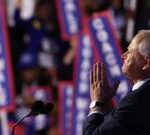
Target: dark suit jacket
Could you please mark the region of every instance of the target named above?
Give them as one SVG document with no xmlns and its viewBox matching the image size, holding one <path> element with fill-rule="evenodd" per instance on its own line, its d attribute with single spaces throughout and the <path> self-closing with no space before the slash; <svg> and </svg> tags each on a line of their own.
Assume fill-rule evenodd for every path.
<svg viewBox="0 0 150 135">
<path fill-rule="evenodd" d="M 128 94 L 127 96 L 123 98 L 119 104 L 109 115 L 104 117 L 103 115 L 97 113 L 95 114 L 90 115 L 86 120 L 84 124 L 83 131 L 83 135 L 150 135 L 150 81 L 148 81 L 138 89 Z"/>
</svg>

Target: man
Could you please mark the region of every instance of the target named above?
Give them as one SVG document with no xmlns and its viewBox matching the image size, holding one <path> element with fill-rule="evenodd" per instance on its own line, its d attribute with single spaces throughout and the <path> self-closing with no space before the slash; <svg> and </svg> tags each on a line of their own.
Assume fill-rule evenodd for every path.
<svg viewBox="0 0 150 135">
<path fill-rule="evenodd" d="M 91 71 L 90 78 L 91 83 L 90 86 L 91 99 L 90 112 L 85 122 L 83 132 L 84 135 L 150 135 L 150 30 L 142 30 L 135 36 L 129 46 L 127 51 L 122 56 L 124 63 L 122 67 L 123 72 L 129 79 L 133 84 L 132 92 L 123 98 L 115 109 L 110 112 L 109 115 L 105 116 L 106 111 L 109 110 L 109 105 L 111 98 L 115 95 L 117 87 L 118 87 L 118 83 L 115 83 L 113 87 L 110 87 L 107 80 L 104 64 L 100 65 L 100 63 L 96 63 Z"/>
</svg>

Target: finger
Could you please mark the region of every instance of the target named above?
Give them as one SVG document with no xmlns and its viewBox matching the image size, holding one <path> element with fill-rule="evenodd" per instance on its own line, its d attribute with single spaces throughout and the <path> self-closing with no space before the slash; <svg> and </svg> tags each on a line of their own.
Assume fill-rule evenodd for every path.
<svg viewBox="0 0 150 135">
<path fill-rule="evenodd" d="M 92 86 L 93 82 L 93 70 L 90 70 L 90 86 Z"/>
<path fill-rule="evenodd" d="M 106 72 L 106 68 L 103 62 L 101 65 L 101 79 L 102 83 L 108 84 L 107 73 Z"/>
<path fill-rule="evenodd" d="M 92 73 L 93 81 L 94 82 L 96 82 L 96 64 L 94 64 Z"/>
<path fill-rule="evenodd" d="M 97 65 L 98 70 L 97 73 L 98 81 L 101 81 L 101 65 L 99 61 Z"/>
<path fill-rule="evenodd" d="M 96 64 L 96 81 L 99 81 L 100 79 L 100 65 L 99 67 L 100 63 L 98 61 Z"/>
</svg>

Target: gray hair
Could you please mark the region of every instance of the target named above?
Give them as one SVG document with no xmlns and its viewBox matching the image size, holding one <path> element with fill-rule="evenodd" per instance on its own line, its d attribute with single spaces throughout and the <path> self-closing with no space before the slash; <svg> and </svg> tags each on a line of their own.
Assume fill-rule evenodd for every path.
<svg viewBox="0 0 150 135">
<path fill-rule="evenodd" d="M 139 32 L 135 37 L 134 39 L 136 43 L 137 45 L 138 43 L 138 50 L 141 55 L 146 56 L 150 56 L 150 30 L 143 30 L 139 31 Z"/>
</svg>

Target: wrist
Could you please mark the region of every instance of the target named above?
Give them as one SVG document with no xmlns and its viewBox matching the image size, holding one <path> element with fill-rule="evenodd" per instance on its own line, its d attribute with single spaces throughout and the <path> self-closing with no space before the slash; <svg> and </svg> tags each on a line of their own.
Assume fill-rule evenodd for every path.
<svg viewBox="0 0 150 135">
<path fill-rule="evenodd" d="M 91 108 L 90 111 L 91 112 L 102 112 L 102 108 L 100 107 L 93 107 L 95 108 Z"/>
<path fill-rule="evenodd" d="M 90 104 L 89 109 L 90 107 L 90 113 L 98 113 L 99 112 L 104 114 L 108 114 L 112 109 L 111 101 L 105 102 L 106 103 L 98 101 L 97 100 L 93 100 Z"/>
<path fill-rule="evenodd" d="M 104 103 L 97 100 L 93 100 L 90 104 L 89 108 L 91 109 L 96 108 L 100 108 L 104 106 Z"/>
<path fill-rule="evenodd" d="M 93 100 L 93 102 L 92 100 L 89 107 L 90 109 L 90 113 L 95 113 L 102 112 L 102 109 L 104 105 L 104 103 L 97 100 Z"/>
</svg>

